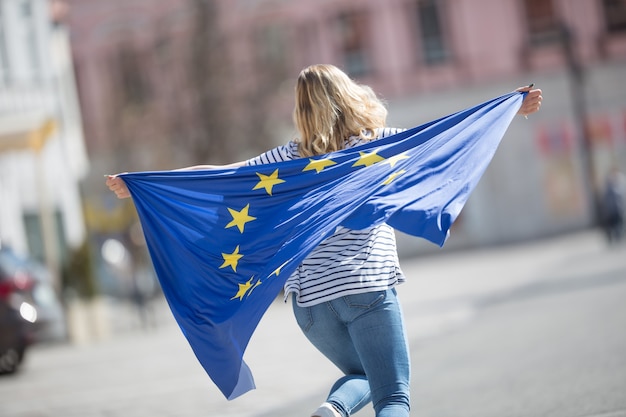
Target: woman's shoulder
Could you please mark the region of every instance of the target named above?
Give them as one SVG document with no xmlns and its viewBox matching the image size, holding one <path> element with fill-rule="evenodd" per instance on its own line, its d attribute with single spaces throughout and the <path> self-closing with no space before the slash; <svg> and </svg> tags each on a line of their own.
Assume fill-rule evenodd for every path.
<svg viewBox="0 0 626 417">
<path fill-rule="evenodd" d="M 279 162 L 295 159 L 299 157 L 298 152 L 298 141 L 293 140 L 269 150 L 258 156 L 245 161 L 247 165 L 255 165 Z"/>
<path fill-rule="evenodd" d="M 376 136 L 378 139 L 383 138 L 394 135 L 401 132 L 405 130 L 406 129 L 394 127 L 384 127 L 382 128 L 378 128 L 376 131 Z"/>
<path fill-rule="evenodd" d="M 350 137 L 346 142 L 346 148 L 357 146 L 364 143 L 394 135 L 405 130 L 406 129 L 401 128 L 387 127 L 381 127 L 383 128 L 378 128 L 373 131 L 369 130 L 367 131 L 368 135 L 361 136 L 355 135 Z"/>
</svg>

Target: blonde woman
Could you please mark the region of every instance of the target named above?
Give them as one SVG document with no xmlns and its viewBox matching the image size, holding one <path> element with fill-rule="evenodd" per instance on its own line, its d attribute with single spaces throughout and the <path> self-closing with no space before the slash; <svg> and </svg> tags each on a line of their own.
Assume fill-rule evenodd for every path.
<svg viewBox="0 0 626 417">
<path fill-rule="evenodd" d="M 409 417 L 410 403 L 410 366 L 408 344 L 401 310 L 395 288 L 405 280 L 398 259 L 394 234 L 390 226 L 383 224 L 364 230 L 352 230 L 340 227 L 311 253 L 286 282 L 284 287 L 286 300 L 291 294 L 295 317 L 301 329 L 314 346 L 345 374 L 332 387 L 325 401 L 312 415 L 319 417 L 349 417 L 371 401 L 377 417 Z M 319 155 L 353 146 L 397 133 L 399 129 L 386 127 L 387 110 L 369 87 L 358 84 L 333 65 L 314 65 L 303 70 L 298 77 L 295 93 L 294 121 L 300 137 L 249 160 L 227 165 L 231 167 L 269 163 Z M 518 114 L 526 115 L 536 112 L 542 103 L 541 90 L 517 89 L 528 93 Z M 121 199 L 131 195 L 120 177 L 110 176 L 105 183 Z M 202 165 L 184 169 L 212 169 L 218 166 Z"/>
</svg>

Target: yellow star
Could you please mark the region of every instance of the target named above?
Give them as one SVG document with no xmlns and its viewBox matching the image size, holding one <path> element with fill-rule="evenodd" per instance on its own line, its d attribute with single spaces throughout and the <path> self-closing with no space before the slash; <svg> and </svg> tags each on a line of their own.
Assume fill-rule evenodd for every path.
<svg viewBox="0 0 626 417">
<path fill-rule="evenodd" d="M 360 156 L 359 160 L 354 163 L 352 167 L 363 166 L 369 166 L 384 160 L 385 158 L 382 157 L 377 154 L 378 149 L 368 154 L 364 152 L 359 152 Z"/>
<path fill-rule="evenodd" d="M 260 285 L 262 284 L 261 280 L 259 279 L 257 279 L 256 283 L 252 287 L 247 294 L 248 298 L 254 290 L 255 289 Z"/>
<path fill-rule="evenodd" d="M 388 185 L 389 184 L 399 176 L 405 173 L 407 171 L 403 170 L 400 170 L 400 171 L 390 174 L 388 178 L 381 184 L 386 185 Z"/>
<path fill-rule="evenodd" d="M 323 159 L 319 159 L 315 160 L 313 159 L 309 159 L 308 165 L 303 169 L 303 173 L 305 171 L 315 170 L 318 174 L 320 172 L 327 167 L 335 164 L 337 163 L 331 160 L 332 159 L 325 158 Z"/>
<path fill-rule="evenodd" d="M 252 284 L 251 283 L 254 277 L 251 277 L 249 281 L 244 284 L 238 284 L 239 289 L 238 290 L 237 294 L 233 297 L 230 299 L 233 300 L 238 298 L 241 301 L 248 291 L 252 286 Z"/>
<path fill-rule="evenodd" d="M 224 260 L 224 263 L 218 268 L 224 268 L 228 266 L 231 266 L 234 272 L 236 272 L 236 268 L 239 260 L 240 259 L 245 255 L 239 253 L 239 245 L 237 245 L 237 246 L 233 253 L 229 254 L 225 253 L 221 253 Z"/>
<path fill-rule="evenodd" d="M 405 153 L 407 152 L 404 152 L 404 153 L 396 155 L 387 159 L 384 163 L 388 163 L 393 169 L 395 167 L 396 163 L 400 161 L 401 160 L 410 158 L 408 157 L 410 156 Z"/>
<path fill-rule="evenodd" d="M 285 182 L 284 180 L 278 178 L 278 169 L 276 169 L 270 176 L 259 173 L 256 174 L 260 179 L 259 183 L 252 189 L 255 190 L 262 188 L 265 188 L 266 192 L 270 195 L 272 195 L 272 186 Z"/>
<path fill-rule="evenodd" d="M 251 221 L 256 220 L 256 217 L 248 216 L 249 204 L 247 204 L 241 211 L 237 211 L 233 209 L 229 208 L 228 209 L 233 218 L 231 222 L 227 224 L 225 228 L 229 228 L 235 226 L 237 226 L 240 232 L 243 233 L 245 224 Z"/>
<path fill-rule="evenodd" d="M 273 275 L 279 276 L 280 272 L 281 274 L 281 269 L 291 260 L 289 260 L 285 262 L 274 271 L 270 276 Z"/>
</svg>

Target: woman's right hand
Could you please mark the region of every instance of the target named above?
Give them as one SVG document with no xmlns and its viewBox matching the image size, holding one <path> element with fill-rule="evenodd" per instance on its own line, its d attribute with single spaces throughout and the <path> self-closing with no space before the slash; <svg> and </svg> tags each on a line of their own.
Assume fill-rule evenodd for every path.
<svg viewBox="0 0 626 417">
<path fill-rule="evenodd" d="M 121 178 L 116 175 L 108 175 L 107 177 L 106 184 L 109 189 L 116 194 L 117 198 L 119 199 L 130 198 L 130 193 L 125 183 Z"/>
</svg>

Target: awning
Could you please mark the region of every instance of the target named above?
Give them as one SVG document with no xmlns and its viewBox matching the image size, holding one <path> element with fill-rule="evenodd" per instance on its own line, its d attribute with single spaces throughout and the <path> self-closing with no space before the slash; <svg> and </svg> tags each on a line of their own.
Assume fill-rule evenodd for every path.
<svg viewBox="0 0 626 417">
<path fill-rule="evenodd" d="M 46 115 L 39 113 L 11 113 L 4 115 L 0 115 L 0 153 L 15 150 L 24 150 L 28 149 L 36 151 L 41 150 L 47 140 L 52 134 L 56 128 L 56 123 L 54 119 Z"/>
</svg>

